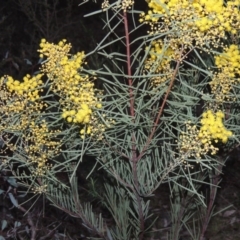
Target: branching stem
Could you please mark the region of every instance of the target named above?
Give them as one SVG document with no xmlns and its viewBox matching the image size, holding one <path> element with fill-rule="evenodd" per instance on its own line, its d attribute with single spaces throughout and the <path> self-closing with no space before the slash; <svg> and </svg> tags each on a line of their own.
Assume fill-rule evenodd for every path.
<svg viewBox="0 0 240 240">
<path fill-rule="evenodd" d="M 177 61 L 176 66 L 174 71 L 168 88 L 165 95 L 162 103 L 159 109 L 159 111 L 153 125 L 153 127 L 149 136 L 143 149 L 140 153 L 137 159 L 138 162 L 141 159 L 145 152 L 148 148 L 152 140 L 155 133 L 164 109 L 165 105 L 170 93 L 176 78 L 178 71 L 179 68 L 182 61 L 189 53 L 189 52 L 193 50 L 192 48 L 188 53 L 187 53 L 182 56 L 184 49 L 183 45 L 182 48 L 180 52 L 180 57 Z"/>
</svg>

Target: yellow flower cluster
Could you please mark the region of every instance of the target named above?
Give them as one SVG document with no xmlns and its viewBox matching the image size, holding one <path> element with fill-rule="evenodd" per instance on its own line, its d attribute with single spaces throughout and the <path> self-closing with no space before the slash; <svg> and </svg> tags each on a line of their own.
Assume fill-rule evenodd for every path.
<svg viewBox="0 0 240 240">
<path fill-rule="evenodd" d="M 37 74 L 37 75 L 32 77 L 28 74 L 23 78 L 23 82 L 18 81 L 20 80 L 15 80 L 10 76 L 5 76 L 1 79 L 5 79 L 7 81 L 6 84 L 7 88 L 10 92 L 15 91 L 18 95 L 23 96 L 24 96 L 30 100 L 31 101 L 35 101 L 39 99 L 40 98 L 39 93 L 39 92 L 44 90 L 41 88 L 43 83 L 41 79 L 42 78 L 42 74 Z"/>
<path fill-rule="evenodd" d="M 60 146 L 59 141 L 52 141 L 52 137 L 53 138 L 59 133 L 56 131 L 50 131 L 45 121 L 43 121 L 39 124 L 34 123 L 36 122 L 31 122 L 28 127 L 28 132 L 26 133 L 24 138 L 25 142 L 28 142 L 32 144 L 27 145 L 23 146 L 26 153 L 27 158 L 27 162 L 30 164 L 36 164 L 33 169 L 35 169 L 34 174 L 40 176 L 44 175 L 46 172 L 50 167 L 51 166 L 47 163 L 52 157 L 57 155 L 59 151 Z"/>
<path fill-rule="evenodd" d="M 157 85 L 157 86 L 167 81 L 171 76 L 173 72 L 173 71 L 170 66 L 171 59 L 172 60 L 173 60 L 175 52 L 169 47 L 165 49 L 163 45 L 162 39 L 158 39 L 160 40 L 153 41 L 149 53 L 149 57 L 145 62 L 144 68 L 145 72 L 152 72 L 159 75 L 150 79 L 152 85 Z M 148 51 L 148 48 L 145 50 Z"/>
<path fill-rule="evenodd" d="M 27 92 L 22 94 L 17 91 L 19 90 L 14 90 L 14 87 L 10 87 L 10 83 L 14 82 L 12 78 L 7 76 L 0 79 L 0 112 L 1 116 L 0 127 L 0 131 L 24 131 L 27 129 L 29 121 L 33 121 L 33 115 L 36 115 L 37 112 L 41 112 L 46 105 L 41 101 L 33 101 L 37 99 L 35 98 L 33 99 L 31 88 L 28 93 Z M 29 100 L 32 100 L 29 104 Z M 27 94 L 31 93 L 31 95 Z M 39 95 L 33 95 L 38 96 Z"/>
<path fill-rule="evenodd" d="M 122 1 L 118 1 L 116 6 L 114 7 L 116 8 L 120 8 L 125 12 L 128 10 L 126 9 L 131 9 L 131 7 L 134 3 L 134 0 L 120 0 Z M 103 11 L 105 11 L 109 8 L 110 4 L 109 5 L 109 0 L 104 0 L 102 3 L 101 7 Z"/>
<path fill-rule="evenodd" d="M 109 0 L 104 0 L 101 5 L 102 10 L 105 11 L 109 8 Z"/>
<path fill-rule="evenodd" d="M 219 141 L 226 143 L 231 136 L 233 135 L 231 131 L 230 131 L 225 128 L 223 123 L 224 113 L 220 110 L 215 113 L 211 110 L 207 110 L 209 111 L 203 113 L 201 121 L 202 126 L 201 127 L 198 136 L 201 140 L 201 141 L 204 145 L 205 143 L 213 140 L 217 143 Z"/>
<path fill-rule="evenodd" d="M 88 106 L 89 105 L 82 103 L 84 104 L 81 104 L 80 108 L 77 112 L 74 110 L 72 110 L 68 111 L 64 109 L 62 115 L 63 118 L 66 118 L 68 122 L 80 123 L 84 123 L 83 124 L 89 123 L 92 112 L 91 108 L 90 110 Z"/>
<path fill-rule="evenodd" d="M 164 49 L 163 39 L 154 40 L 151 46 L 149 58 L 146 60 L 144 68 L 145 72 L 153 73 L 159 76 L 151 78 L 151 83 L 155 85 L 161 84 L 171 77 L 173 71 L 170 66 L 171 60 L 177 60 L 181 58 L 181 54 L 186 53 L 186 50 L 195 47 L 199 47 L 209 52 L 212 47 L 223 47 L 222 41 L 226 36 L 227 32 L 233 34 L 237 34 L 240 29 L 240 13 L 239 8 L 240 4 L 240 0 L 232 0 L 225 2 L 221 0 L 146 0 L 150 10 L 146 13 L 140 13 L 140 22 L 144 22 L 150 25 L 152 29 L 147 33 L 152 34 L 160 34 L 161 36 L 167 33 L 167 44 L 168 48 Z M 227 73 L 234 71 L 239 73 L 239 53 L 235 46 L 230 46 L 226 53 L 232 60 L 228 62 L 232 69 L 225 69 L 223 73 L 218 75 L 214 74 L 213 81 L 211 82 L 212 92 L 217 95 L 218 100 L 223 100 L 230 88 L 228 83 L 218 84 L 219 80 L 224 79 Z M 224 66 L 223 56 L 216 57 L 216 63 L 218 67 Z M 178 52 L 181 46 L 183 53 Z M 216 94 L 218 90 L 221 94 Z M 224 94 L 221 93 L 223 89 Z"/>
<path fill-rule="evenodd" d="M 211 155 L 215 155 L 217 153 L 218 149 L 218 148 L 213 145 L 211 139 L 206 140 L 208 141 L 203 142 L 201 138 L 199 137 L 200 131 L 198 130 L 196 125 L 193 125 L 190 121 L 186 123 L 186 131 L 180 134 L 179 141 L 178 140 L 179 146 L 180 160 L 186 164 L 186 160 L 190 157 L 196 157 L 197 161 L 204 155 L 210 153 Z"/>
<path fill-rule="evenodd" d="M 207 43 L 217 47 L 220 44 L 218 39 L 226 37 L 226 31 L 235 34 L 240 30 L 240 13 L 238 7 L 240 4 L 239 0 L 229 0 L 225 5 L 223 0 L 147 0 L 150 9 L 147 14 L 143 13 L 140 16 L 140 22 L 145 22 L 150 24 L 151 28 L 150 34 L 156 33 L 169 32 L 168 37 L 170 37 L 171 46 L 176 46 L 180 44 L 183 44 L 188 47 L 192 46 L 194 44 L 203 47 Z"/>
<path fill-rule="evenodd" d="M 223 53 L 221 55 L 215 56 L 215 63 L 218 69 L 219 70 L 215 73 L 213 75 L 212 81 L 210 82 L 211 90 L 214 95 L 216 100 L 221 103 L 225 100 L 231 100 L 230 96 L 229 94 L 233 87 L 233 85 L 239 83 L 240 81 L 239 74 L 240 76 L 240 53 L 239 49 L 237 45 L 229 45 L 231 46 L 225 48 Z"/>
<path fill-rule="evenodd" d="M 223 50 L 225 51 L 220 55 L 215 57 L 215 63 L 218 68 L 228 68 L 228 70 L 231 78 L 236 76 L 236 74 L 240 75 L 240 51 L 237 45 L 235 45 L 233 44 Z"/>
<path fill-rule="evenodd" d="M 179 147 L 180 158 L 185 162 L 187 158 L 191 157 L 195 157 L 198 159 L 203 155 L 209 153 L 212 155 L 216 154 L 219 149 L 212 144 L 220 142 L 226 143 L 231 136 L 234 134 L 230 131 L 225 128 L 223 123 L 224 113 L 220 110 L 215 113 L 211 110 L 207 110 L 209 111 L 204 112 L 201 120 L 201 128 L 197 130 L 197 126 L 192 124 L 189 122 L 186 123 L 186 131 L 180 134 Z"/>
<path fill-rule="evenodd" d="M 224 5 L 224 1 L 222 0 L 211 0 L 209 1 L 205 0 L 201 0 L 197 1 L 195 0 L 193 4 L 195 9 L 198 9 L 200 13 L 205 10 L 205 14 L 202 14 L 201 19 L 197 20 L 196 19 L 196 24 L 198 27 L 200 31 L 205 32 L 212 28 L 217 28 L 220 32 L 225 31 L 235 34 L 237 33 L 237 28 L 239 31 L 239 23 L 240 19 L 239 14 L 240 13 L 237 7 L 240 3 L 238 0 L 232 1 L 228 1 L 225 7 Z"/>
<path fill-rule="evenodd" d="M 120 1 L 121 5 L 121 9 L 126 12 L 127 9 L 131 9 L 131 7 L 134 3 L 134 0 L 124 0 Z"/>
<path fill-rule="evenodd" d="M 44 185 L 38 185 L 32 188 L 33 193 L 36 194 L 40 194 L 47 193 L 47 189 L 48 185 L 46 184 L 42 184 Z"/>
<path fill-rule="evenodd" d="M 81 52 L 74 55 L 68 54 L 71 48 L 71 44 L 66 43 L 66 40 L 62 40 L 57 44 L 48 43 L 45 39 L 41 39 L 40 48 L 39 52 L 41 57 L 47 57 L 47 60 L 42 65 L 42 72 L 46 74 L 51 81 L 51 90 L 62 98 L 59 101 L 63 109 L 62 117 L 70 123 L 77 123 L 82 125 L 80 132 L 83 139 L 85 133 L 100 139 L 102 138 L 102 134 L 105 129 L 99 122 L 101 122 L 98 118 L 96 112 L 102 107 L 101 100 L 101 92 L 96 90 L 90 76 L 79 74 L 84 63 L 85 54 Z M 85 125 L 87 125 L 87 131 L 85 131 Z M 91 78 L 95 80 L 95 77 Z"/>
<path fill-rule="evenodd" d="M 217 103 L 221 103 L 224 101 L 233 100 L 235 100 L 230 97 L 230 91 L 232 90 L 233 84 L 236 84 L 238 79 L 231 77 L 231 74 L 228 68 L 224 68 L 222 69 L 221 69 L 217 72 L 213 74 L 212 80 L 209 82 L 211 89 L 211 91 L 214 95 L 214 99 L 215 99 Z"/>
<path fill-rule="evenodd" d="M 24 83 L 21 83 L 16 80 L 15 81 L 9 76 L 0 79 L 0 112 L 1 116 L 0 125 L 0 132 L 5 141 L 5 149 L 0 151 L 9 150 L 18 154 L 19 151 L 18 146 L 24 149 L 25 153 L 18 157 L 23 164 L 27 164 L 32 171 L 33 174 L 38 175 L 43 175 L 49 167 L 47 163 L 50 157 L 56 154 L 60 146 L 59 143 L 51 140 L 58 132 L 48 130 L 47 125 L 44 121 L 37 125 L 35 123 L 46 104 L 40 100 L 36 101 L 39 98 L 35 98 L 27 93 L 29 90 L 30 94 L 37 87 L 43 83 L 40 81 L 41 75 L 31 78 L 28 74 L 24 79 Z M 10 132 L 17 132 L 21 134 L 21 142 L 24 143 L 19 146 L 17 142 L 12 144 L 11 139 L 12 135 L 7 134 Z M 23 94 L 21 91 L 23 88 Z"/>
<path fill-rule="evenodd" d="M 80 83 L 86 81 L 86 79 L 80 76 L 78 72 L 84 62 L 83 61 L 85 56 L 83 52 L 80 52 L 75 55 L 71 56 L 69 53 L 72 44 L 68 43 L 67 44 L 65 39 L 61 41 L 57 44 L 49 43 L 44 39 L 42 39 L 40 45 L 40 50 L 37 51 L 40 52 L 40 57 L 47 57 L 47 61 L 44 62 L 42 66 L 42 72 L 46 74 L 49 79 L 53 81 L 53 87 L 56 92 L 62 92 L 67 95 L 69 91 Z"/>
</svg>

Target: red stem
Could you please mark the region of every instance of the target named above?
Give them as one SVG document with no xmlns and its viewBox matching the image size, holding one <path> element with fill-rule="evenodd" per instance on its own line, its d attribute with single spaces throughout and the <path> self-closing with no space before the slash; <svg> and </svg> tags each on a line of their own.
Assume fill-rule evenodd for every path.
<svg viewBox="0 0 240 240">
<path fill-rule="evenodd" d="M 126 41 L 126 45 L 127 61 L 127 65 L 128 79 L 129 90 L 130 102 L 130 113 L 133 118 L 134 118 L 135 114 L 134 109 L 134 98 L 132 86 L 132 80 L 131 75 L 132 77 L 131 66 L 131 57 L 130 46 L 129 33 L 128 24 L 127 13 L 124 11 L 123 17 L 124 19 L 125 37 Z"/>
<path fill-rule="evenodd" d="M 136 189 L 134 192 L 137 201 L 138 207 L 138 214 L 140 222 L 140 229 L 139 240 L 143 240 L 144 228 L 145 228 L 144 223 L 144 219 L 141 201 L 143 201 L 142 200 L 138 193 L 139 193 L 139 183 L 137 171 L 137 163 L 138 161 L 136 149 L 136 140 L 134 134 L 132 134 L 132 143 L 133 141 L 132 148 L 132 154 L 131 158 L 132 164 L 132 170 L 134 185 Z M 130 105 L 130 114 L 132 118 L 133 122 L 135 117 L 134 104 L 134 98 L 132 86 L 133 84 L 131 76 L 132 76 L 131 67 L 131 58 L 130 43 L 129 36 L 128 23 L 127 14 L 124 10 L 123 16 L 125 32 L 126 45 L 127 63 L 128 82 L 129 89 Z"/>
</svg>

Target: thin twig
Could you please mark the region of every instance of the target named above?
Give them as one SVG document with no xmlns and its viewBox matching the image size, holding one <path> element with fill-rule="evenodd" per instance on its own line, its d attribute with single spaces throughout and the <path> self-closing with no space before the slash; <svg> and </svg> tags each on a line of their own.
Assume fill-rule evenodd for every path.
<svg viewBox="0 0 240 240">
<path fill-rule="evenodd" d="M 183 53 L 185 49 L 184 50 L 184 46 L 182 46 L 182 48 L 180 52 L 180 59 L 177 60 L 177 63 L 174 71 L 168 88 L 157 116 L 155 122 L 154 122 L 152 130 L 146 142 L 146 144 L 143 149 L 140 153 L 138 157 L 138 162 L 144 154 L 145 152 L 148 148 L 149 144 L 150 144 L 153 137 L 156 131 L 156 129 L 159 123 L 159 121 L 162 115 L 167 99 L 170 93 L 173 86 L 173 84 L 176 78 L 177 73 L 181 63 L 186 56 L 192 51 L 193 51 L 194 48 L 191 49 L 186 53 L 182 56 Z"/>
</svg>

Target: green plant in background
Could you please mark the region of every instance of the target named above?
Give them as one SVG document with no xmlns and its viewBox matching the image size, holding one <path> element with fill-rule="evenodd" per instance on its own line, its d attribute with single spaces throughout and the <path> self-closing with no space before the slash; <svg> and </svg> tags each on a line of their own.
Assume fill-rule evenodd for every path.
<svg viewBox="0 0 240 240">
<path fill-rule="evenodd" d="M 1 133 L 3 144 L 1 155 L 1 171 L 10 171 L 20 184 L 36 194 L 42 194 L 57 207 L 70 215 L 80 219 L 89 232 L 89 237 L 104 239 L 141 239 L 154 238 L 161 239 L 167 234 L 168 239 L 179 239 L 182 230 L 186 229 L 191 239 L 203 239 L 211 216 L 222 167 L 229 150 L 235 147 L 239 142 L 239 119 L 238 114 L 239 95 L 240 53 L 238 42 L 240 27 L 239 1 L 172 0 L 168 1 L 151 0 L 147 1 L 149 9 L 145 14 L 135 9 L 133 1 L 124 0 L 111 3 L 104 1 L 101 10 L 88 14 L 89 16 L 106 11 L 105 27 L 110 31 L 91 53 L 80 52 L 75 54 L 70 54 L 71 45 L 65 39 L 56 44 L 50 43 L 45 39 L 41 40 L 39 52 L 42 63 L 38 73 L 33 76 L 27 75 L 20 81 L 8 76 L 1 77 Z M 102 211 L 108 213 L 110 220 L 97 213 L 92 205 L 83 198 L 79 186 L 77 171 L 81 171 L 81 163 L 84 155 L 93 156 L 105 173 L 99 190 L 93 185 L 94 196 L 101 201 Z M 153 216 L 150 210 L 153 206 L 156 191 L 160 192 L 165 183 L 169 183 L 171 208 L 170 224 L 164 225 L 165 229 L 156 229 L 157 220 Z M 86 59 L 93 54 L 99 54 L 110 60 L 104 65 L 91 71 L 85 67 Z M 14 205 L 24 212 L 29 212 L 11 195 L 10 199 Z M 37 232 L 29 214 L 32 238 L 36 238 Z M 107 48 L 121 45 L 122 52 L 108 52 Z M 205 184 L 209 185 L 209 200 L 201 190 Z M 58 178 L 58 173 L 68 173 L 67 183 Z M 145 24 L 150 29 L 145 34 L 140 28 Z M 136 32 L 141 30 L 141 35 L 136 38 L 132 37 Z M 102 89 L 95 89 L 99 81 Z M 108 42 L 113 33 L 116 38 Z M 117 30 L 124 27 L 124 33 Z"/>
</svg>

